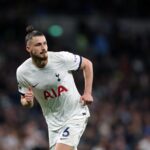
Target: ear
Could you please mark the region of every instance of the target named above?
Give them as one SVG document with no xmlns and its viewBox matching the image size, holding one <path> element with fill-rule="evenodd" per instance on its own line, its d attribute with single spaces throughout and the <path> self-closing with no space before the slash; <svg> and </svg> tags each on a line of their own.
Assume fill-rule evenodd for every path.
<svg viewBox="0 0 150 150">
<path fill-rule="evenodd" d="M 27 52 L 31 53 L 30 52 L 31 50 L 30 49 L 30 45 L 29 40 L 26 44 L 26 48 Z"/>
<path fill-rule="evenodd" d="M 29 53 L 30 52 L 30 48 L 28 44 L 26 45 L 26 49 Z"/>
</svg>

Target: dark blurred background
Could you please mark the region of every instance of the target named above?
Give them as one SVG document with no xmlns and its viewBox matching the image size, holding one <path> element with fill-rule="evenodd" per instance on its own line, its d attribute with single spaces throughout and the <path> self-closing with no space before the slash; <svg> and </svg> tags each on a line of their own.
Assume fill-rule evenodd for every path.
<svg viewBox="0 0 150 150">
<path fill-rule="evenodd" d="M 0 150 L 48 150 L 48 146 L 47 127 L 43 118 L 40 107 L 37 103 L 33 109 L 26 109 L 21 106 L 17 89 L 16 76 L 16 69 L 29 55 L 25 49 L 24 38 L 26 34 L 25 27 L 30 24 L 34 25 L 37 29 L 42 31 L 46 35 L 48 42 L 50 51 L 69 51 L 88 58 L 93 62 L 94 68 L 94 83 L 93 87 L 94 103 L 90 106 L 91 114 L 88 125 L 79 145 L 78 150 L 150 150 L 150 59 L 150 1 L 146 0 L 75 0 L 54 0 L 42 0 L 30 1 L 16 0 L 12 1 L 8 0 L 1 0 L 0 3 Z M 80 72 L 76 72 L 75 78 L 78 89 L 82 94 L 83 88 L 83 78 Z"/>
</svg>

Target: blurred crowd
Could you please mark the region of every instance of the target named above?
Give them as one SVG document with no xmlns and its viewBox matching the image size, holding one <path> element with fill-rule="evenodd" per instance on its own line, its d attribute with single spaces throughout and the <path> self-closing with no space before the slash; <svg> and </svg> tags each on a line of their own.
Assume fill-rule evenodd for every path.
<svg viewBox="0 0 150 150">
<path fill-rule="evenodd" d="M 60 2 L 57 0 L 53 1 L 43 0 L 38 0 L 36 4 L 28 1 L 17 1 L 1 0 L 0 19 L 1 31 L 0 44 L 0 111 L 0 150 L 48 150 L 48 145 L 47 126 L 43 117 L 38 103 L 31 109 L 23 108 L 20 103 L 16 80 L 16 68 L 29 56 L 25 49 L 24 36 L 25 38 L 25 27 L 30 21 L 30 16 L 42 16 L 55 13 L 64 13 L 72 18 L 76 22 L 75 31 L 71 37 L 53 37 L 44 31 L 48 41 L 50 51 L 57 51 L 61 50 L 73 52 L 88 58 L 93 62 L 94 70 L 94 78 L 93 91 L 94 101 L 90 108 L 91 114 L 87 128 L 82 137 L 78 150 L 150 150 L 150 70 L 149 72 L 150 64 L 150 37 L 149 20 L 145 18 L 150 15 L 148 8 L 148 4 L 140 1 L 127 1 L 123 0 L 107 1 L 74 1 L 64 0 Z M 77 86 L 81 94 L 83 89 L 83 78 L 79 72 L 74 73 Z M 63 38 L 71 39 L 71 41 L 61 43 Z M 145 20 L 140 18 L 144 16 Z"/>
</svg>

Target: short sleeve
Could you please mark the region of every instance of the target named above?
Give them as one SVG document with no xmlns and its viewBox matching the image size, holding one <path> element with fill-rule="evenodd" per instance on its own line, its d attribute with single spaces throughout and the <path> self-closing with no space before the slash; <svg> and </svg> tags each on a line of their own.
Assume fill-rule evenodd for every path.
<svg viewBox="0 0 150 150">
<path fill-rule="evenodd" d="M 62 59 L 67 70 L 73 71 L 74 70 L 78 70 L 80 68 L 82 61 L 82 57 L 78 55 L 68 52 L 61 52 L 62 58 L 60 59 Z"/>
<path fill-rule="evenodd" d="M 18 86 L 18 90 L 21 95 L 24 95 L 28 89 L 29 87 L 28 83 L 26 82 L 23 76 L 23 74 L 18 68 L 16 74 L 16 75 Z"/>
</svg>

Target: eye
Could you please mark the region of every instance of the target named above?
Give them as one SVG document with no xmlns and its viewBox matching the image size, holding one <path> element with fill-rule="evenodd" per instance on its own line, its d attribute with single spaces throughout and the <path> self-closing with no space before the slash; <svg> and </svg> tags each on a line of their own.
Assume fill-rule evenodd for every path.
<svg viewBox="0 0 150 150">
<path fill-rule="evenodd" d="M 36 43 L 35 46 L 40 46 L 42 44 L 40 43 Z"/>
<path fill-rule="evenodd" d="M 45 40 L 44 45 L 47 45 L 47 42 Z"/>
</svg>

